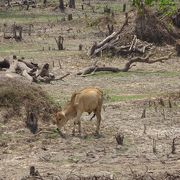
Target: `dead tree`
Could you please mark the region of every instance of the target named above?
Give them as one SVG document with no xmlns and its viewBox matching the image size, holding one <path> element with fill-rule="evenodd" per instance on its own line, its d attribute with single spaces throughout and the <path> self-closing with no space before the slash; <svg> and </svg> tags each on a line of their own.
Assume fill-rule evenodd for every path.
<svg viewBox="0 0 180 180">
<path fill-rule="evenodd" d="M 69 0 L 69 8 L 71 8 L 75 9 L 75 0 Z"/>
<path fill-rule="evenodd" d="M 61 36 L 57 37 L 59 38 L 55 38 L 56 43 L 58 47 L 58 50 L 64 50 L 63 44 L 64 40 L 65 39 Z"/>
<path fill-rule="evenodd" d="M 64 0 L 59 0 L 59 10 L 60 8 L 61 12 L 64 12 L 65 8 L 64 4 Z"/>
<path fill-rule="evenodd" d="M 29 24 L 29 26 L 28 35 L 31 36 L 31 35 L 33 24 Z"/>
<path fill-rule="evenodd" d="M 5 39 L 9 39 L 13 38 L 12 34 L 8 33 L 7 34 L 7 29 L 8 27 L 6 23 L 4 23 L 3 26 L 3 38 Z"/>
<path fill-rule="evenodd" d="M 176 48 L 177 56 L 180 56 L 180 41 L 177 41 L 176 43 L 176 47 L 174 48 Z"/>
<path fill-rule="evenodd" d="M 13 36 L 16 41 L 22 41 L 22 34 L 23 30 L 22 26 L 19 26 L 14 24 L 13 27 Z"/>
<path fill-rule="evenodd" d="M 68 21 L 72 20 L 73 19 L 72 14 L 68 14 Z"/>
<path fill-rule="evenodd" d="M 116 140 L 118 144 L 119 145 L 123 145 L 124 135 L 120 133 L 117 133 L 115 136 Z"/>
<path fill-rule="evenodd" d="M 146 108 L 144 108 L 141 116 L 142 120 L 144 118 L 146 118 Z"/>
<path fill-rule="evenodd" d="M 153 141 L 153 153 L 156 154 L 157 152 L 156 144 L 156 140 L 154 138 Z"/>
<path fill-rule="evenodd" d="M 47 62 L 42 68 L 39 74 L 39 76 L 43 77 L 47 76 L 48 78 L 49 74 L 49 64 Z"/>
<path fill-rule="evenodd" d="M 82 50 L 83 45 L 81 44 L 79 44 L 79 51 L 83 51 Z"/>
<path fill-rule="evenodd" d="M 172 16 L 172 20 L 174 25 L 180 28 L 180 8 L 179 8 L 176 14 Z"/>
<path fill-rule="evenodd" d="M 30 169 L 30 176 L 40 176 L 39 172 L 37 170 L 36 171 L 34 166 L 33 166 L 31 166 Z M 39 178 L 38 177 L 38 179 L 39 179 Z"/>
<path fill-rule="evenodd" d="M 37 113 L 34 113 L 36 112 L 32 110 L 28 110 L 27 113 L 26 125 L 29 130 L 30 128 L 30 131 L 34 134 L 37 132 L 38 128 L 38 127 Z"/>
<path fill-rule="evenodd" d="M 38 64 L 36 63 L 31 62 L 27 62 L 23 59 L 25 58 L 20 58 L 22 59 L 18 59 L 18 62 L 24 62 L 22 63 L 26 64 L 26 66 L 33 70 L 33 69 L 36 70 L 39 68 Z"/>
<path fill-rule="evenodd" d="M 43 3 L 44 7 L 47 7 L 47 0 L 43 0 Z"/>
<path fill-rule="evenodd" d="M 11 7 L 11 5 L 10 0 L 7 0 L 7 6 L 10 7 Z"/>
<path fill-rule="evenodd" d="M 146 132 L 147 128 L 146 124 L 144 124 L 144 127 L 143 134 L 148 134 Z"/>
<path fill-rule="evenodd" d="M 163 63 L 165 59 L 166 60 L 167 60 L 171 57 L 172 53 L 168 54 L 170 55 L 164 57 L 152 59 L 150 59 L 150 56 L 153 54 L 149 54 L 145 57 L 136 57 L 132 58 L 125 64 L 124 68 L 121 69 L 116 67 L 101 67 L 95 66 L 89 67 L 85 69 L 84 70 L 77 73 L 77 75 L 83 75 L 90 74 L 95 72 L 104 71 L 110 71 L 115 73 L 118 72 L 126 72 L 134 66 L 134 63 L 138 63 L 136 62 L 143 63 L 152 64 L 158 62 L 159 62 Z"/>
<path fill-rule="evenodd" d="M 26 6 L 27 4 L 26 9 L 27 10 L 29 10 L 30 5 L 28 0 Z"/>
<path fill-rule="evenodd" d="M 108 35 L 111 35 L 112 34 L 114 30 L 114 26 L 112 25 L 107 24 L 109 25 L 107 25 L 108 31 Z"/>
<path fill-rule="evenodd" d="M 126 12 L 126 3 L 124 3 L 123 6 L 123 12 Z"/>
<path fill-rule="evenodd" d="M 174 138 L 173 138 L 172 142 L 172 146 L 171 147 L 172 149 L 171 153 L 174 154 L 176 153 L 176 146 L 175 141 L 177 137 L 176 137 Z"/>
</svg>

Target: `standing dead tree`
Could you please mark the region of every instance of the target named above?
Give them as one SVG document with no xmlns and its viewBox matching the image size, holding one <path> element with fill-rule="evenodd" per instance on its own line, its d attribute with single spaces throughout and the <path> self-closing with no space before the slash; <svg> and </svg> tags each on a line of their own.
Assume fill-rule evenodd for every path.
<svg viewBox="0 0 180 180">
<path fill-rule="evenodd" d="M 58 47 L 58 50 L 63 50 L 64 49 L 63 45 L 64 39 L 62 36 L 57 37 L 59 38 L 55 38 L 56 43 Z"/>
<path fill-rule="evenodd" d="M 179 8 L 176 14 L 172 16 L 172 20 L 174 25 L 180 28 L 180 8 Z"/>
<path fill-rule="evenodd" d="M 60 8 L 61 12 L 64 12 L 65 8 L 64 4 L 64 0 L 59 0 L 59 10 Z"/>
<path fill-rule="evenodd" d="M 75 9 L 75 0 L 69 0 L 69 8 L 71 8 Z"/>
<path fill-rule="evenodd" d="M 107 25 L 108 31 L 108 35 L 111 35 L 114 31 L 114 26 L 109 24 Z"/>
<path fill-rule="evenodd" d="M 177 41 L 176 43 L 176 47 L 174 48 L 176 48 L 177 56 L 180 56 L 180 41 Z"/>
<path fill-rule="evenodd" d="M 12 31 L 13 29 L 13 36 L 16 41 L 22 41 L 22 34 L 23 30 L 22 26 L 18 25 L 15 25 L 14 23 L 13 27 Z"/>
<path fill-rule="evenodd" d="M 73 19 L 73 18 L 72 14 L 68 14 L 68 19 L 67 17 L 68 21 L 69 21 Z"/>
<path fill-rule="evenodd" d="M 35 134 L 37 132 L 38 128 L 38 127 L 37 113 L 34 112 L 36 111 L 30 110 L 29 110 L 27 111 L 27 115 L 26 124 L 27 128 L 29 128 L 32 133 Z"/>
<path fill-rule="evenodd" d="M 177 138 L 176 136 L 174 139 L 173 137 L 172 143 L 172 147 L 171 145 L 172 150 L 171 153 L 174 154 L 176 153 L 176 146 L 175 142 Z"/>
<path fill-rule="evenodd" d="M 118 145 L 123 145 L 124 135 L 121 133 L 117 133 L 115 136 L 116 140 Z"/>
<path fill-rule="evenodd" d="M 47 0 L 43 0 L 43 3 L 44 7 L 47 7 Z"/>
</svg>

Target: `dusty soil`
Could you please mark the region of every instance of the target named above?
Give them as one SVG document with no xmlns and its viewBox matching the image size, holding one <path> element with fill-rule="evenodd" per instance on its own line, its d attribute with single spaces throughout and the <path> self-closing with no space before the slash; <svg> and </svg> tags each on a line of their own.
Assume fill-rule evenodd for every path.
<svg viewBox="0 0 180 180">
<path fill-rule="evenodd" d="M 56 177 L 66 178 L 75 175 L 87 176 L 94 175 L 103 175 L 108 176 L 113 175 L 117 179 L 132 179 L 132 173 L 130 168 L 137 173 L 145 173 L 148 166 L 148 173 L 155 177 L 166 172 L 173 173 L 179 170 L 180 161 L 179 158 L 180 152 L 179 139 L 176 140 L 176 154 L 171 154 L 171 150 L 172 138 L 180 136 L 179 125 L 180 111 L 179 100 L 172 100 L 172 108 L 169 108 L 168 100 L 165 100 L 165 107 L 159 105 L 155 106 L 153 105 L 149 107 L 148 99 L 152 99 L 161 95 L 179 91 L 180 83 L 180 75 L 168 75 L 164 77 L 164 72 L 159 72 L 158 68 L 168 66 L 164 64 L 152 69 L 156 72 L 151 72 L 147 65 L 146 70 L 142 71 L 135 70 L 125 75 L 123 74 L 112 75 L 100 74 L 96 76 L 82 77 L 70 76 L 63 82 L 57 82 L 52 85 L 41 85 L 45 91 L 46 91 L 58 101 L 66 101 L 74 90 L 89 86 L 100 86 L 105 92 L 105 98 L 102 124 L 101 129 L 102 138 L 96 139 L 93 135 L 95 128 L 95 120 L 89 121 L 90 117 L 86 115 L 82 116 L 83 138 L 71 136 L 72 124 L 71 120 L 66 127 L 66 139 L 61 138 L 56 131 L 56 127 L 52 125 L 48 126 L 44 124 L 41 128 L 46 132 L 36 135 L 32 135 L 24 126 L 24 122 L 16 117 L 6 124 L 1 123 L 1 130 L 4 130 L 1 134 L 0 144 L 1 151 L 0 155 L 1 161 L 0 165 L 1 179 L 19 179 L 28 175 L 30 166 L 35 166 L 44 179 L 49 179 Z M 118 145 L 114 137 L 118 132 L 123 133 L 125 137 L 123 146 Z M 114 95 L 127 97 L 121 100 L 114 100 L 115 102 L 111 99 Z M 156 139 L 156 144 L 157 154 L 153 153 L 153 139 Z M 141 116 L 144 108 L 146 108 L 146 117 L 142 119 Z M 146 134 L 144 134 L 144 125 L 147 127 Z M 132 96 L 136 99 L 127 99 Z M 137 97 L 134 95 L 142 95 Z"/>
<path fill-rule="evenodd" d="M 138 64 L 126 73 L 99 73 L 85 77 L 77 76 L 76 73 L 80 70 L 91 65 L 94 60 L 89 59 L 86 54 L 94 39 L 99 40 L 103 37 L 97 37 L 98 30 L 95 28 L 90 29 L 86 27 L 85 22 L 77 19 L 71 23 L 65 21 L 62 26 L 58 24 L 51 28 L 48 23 L 39 24 L 35 24 L 35 29 L 41 27 L 48 27 L 45 32 L 34 32 L 30 40 L 26 35 L 23 42 L 18 44 L 12 40 L 7 41 L 3 41 L 4 48 L 13 42 L 14 49 L 1 51 L 1 57 L 10 56 L 15 52 L 20 56 L 25 56 L 25 60 L 32 60 L 42 65 L 47 62 L 50 63 L 52 72 L 56 75 L 61 76 L 68 72 L 72 73 L 62 81 L 57 81 L 50 84 L 37 84 L 57 103 L 63 106 L 74 91 L 89 86 L 97 86 L 102 88 L 105 94 L 104 107 L 102 114 L 103 118 L 101 126 L 101 131 L 102 137 L 98 139 L 93 135 L 96 123 L 96 118 L 89 122 L 90 116 L 85 113 L 82 118 L 83 137 L 71 136 L 73 121 L 69 121 L 64 130 L 66 137 L 65 139 L 61 138 L 58 133 L 55 125 L 51 124 L 41 123 L 40 129 L 41 133 L 34 135 L 26 128 L 23 117 L 14 116 L 10 121 L 4 122 L 1 116 L 0 121 L 0 179 L 5 180 L 11 180 L 28 179 L 30 166 L 34 166 L 40 175 L 33 179 L 76 179 L 93 177 L 97 179 L 113 179 L 122 180 L 133 179 L 144 176 L 144 179 L 157 179 L 170 177 L 167 173 L 176 176 L 180 179 L 180 175 L 175 175 L 179 173 L 180 161 L 180 79 L 180 67 L 179 58 L 173 55 L 172 58 L 163 63 L 147 64 Z M 66 49 L 61 52 L 47 50 L 49 45 L 56 48 L 56 45 L 51 35 L 56 35 L 60 29 L 66 38 L 65 45 Z M 127 60 L 120 58 L 111 58 L 103 57 L 99 59 L 99 65 L 113 66 L 122 67 Z M 158 57 L 166 55 L 170 52 L 174 52 L 174 48 L 170 46 L 158 47 L 156 55 Z M 124 136 L 124 145 L 118 145 L 115 138 L 116 133 L 122 133 Z M 83 42 L 85 47 L 82 52 L 78 52 L 78 45 Z M 175 137 L 175 153 L 171 154 L 172 148 L 172 142 Z M 123 17 L 121 13 L 118 18 L 117 22 L 123 21 Z M 161 96 L 165 105 L 158 103 Z M 72 32 L 66 32 L 69 27 L 73 28 Z M 59 69 L 59 59 L 63 69 Z M 145 118 L 141 117 L 145 108 Z M 153 153 L 153 141 L 156 142 Z M 46 51 L 42 51 L 42 47 L 45 47 Z M 1 108 L 1 115 L 4 109 Z M 55 67 L 52 66 L 54 60 Z"/>
</svg>

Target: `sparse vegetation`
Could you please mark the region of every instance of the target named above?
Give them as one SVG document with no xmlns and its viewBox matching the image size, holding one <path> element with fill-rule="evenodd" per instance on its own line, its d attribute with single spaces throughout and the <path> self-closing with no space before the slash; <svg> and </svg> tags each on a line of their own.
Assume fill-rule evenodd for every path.
<svg viewBox="0 0 180 180">
<path fill-rule="evenodd" d="M 136 39 L 132 42 L 134 35 L 136 12 L 135 8 L 131 11 L 133 1 L 125 1 L 125 6 L 121 1 L 77 0 L 75 9 L 69 8 L 68 1 L 64 1 L 65 8 L 63 13 L 59 9 L 59 0 L 47 0 L 46 7 L 43 0 L 36 0 L 37 5 L 34 9 L 31 5 L 27 11 L 27 5 L 20 6 L 16 5 L 4 7 L 4 1 L 0 2 L 0 61 L 7 57 L 11 63 L 13 54 L 19 59 L 24 56 L 24 61 L 36 63 L 41 67 L 47 62 L 55 77 L 70 73 L 65 80 L 53 81 L 49 84 L 42 83 L 38 84 L 28 82 L 23 78 L 7 78 L 8 72 L 0 71 L 0 162 L 0 179 L 12 179 L 16 180 L 39 179 L 89 180 L 96 179 L 116 180 L 123 179 L 176 179 L 180 178 L 179 169 L 179 162 L 180 148 L 179 141 L 180 95 L 179 91 L 180 83 L 180 64 L 173 45 L 167 45 L 163 42 L 160 46 L 154 44 L 146 48 L 146 42 Z M 74 91 L 91 86 L 101 87 L 104 93 L 104 99 L 100 132 L 101 138 L 97 139 L 93 133 L 96 126 L 96 118 L 92 118 L 93 114 L 84 113 L 81 118 L 83 136 L 72 136 L 73 120 L 70 120 L 61 131 L 67 135 L 62 139 L 56 125 L 50 122 L 55 120 L 54 113 L 60 106 L 64 106 Z M 153 59 L 163 57 L 170 53 L 173 53 L 167 60 L 153 64 L 133 63 L 128 72 L 92 72 L 91 74 L 76 76 L 79 71 L 91 66 L 106 67 L 116 67 L 120 68 L 132 58 L 141 56 L 143 59 L 147 54 L 140 54 L 144 51 L 137 52 L 131 51 L 125 55 L 113 56 L 113 53 L 105 53 L 100 51 L 97 57 L 90 58 L 88 52 L 95 40 L 98 44 L 109 36 L 108 25 L 113 25 L 113 31 L 119 31 L 127 18 L 128 20 L 126 28 L 114 40 L 118 40 L 118 47 L 126 46 L 127 50 L 139 47 L 139 51 L 143 46 Z M 173 30 L 174 26 L 168 17 L 174 10 L 174 3 L 170 0 L 159 1 L 145 0 L 154 16 L 166 22 L 168 32 Z M 21 43 L 13 38 L 4 38 L 4 28 L 6 27 L 7 35 L 12 35 L 11 28 L 14 23 L 23 27 L 23 37 Z M 27 113 L 38 115 L 38 131 L 33 134 L 27 128 Z M 153 25 L 159 25 L 159 21 L 146 19 L 145 26 L 148 32 L 157 32 Z M 64 39 L 63 49 L 59 52 L 55 39 L 61 35 Z M 123 143 L 115 138 L 116 133 L 124 134 Z M 68 14 L 72 14 L 73 19 L 68 22 Z M 34 123 L 34 119 L 29 116 L 29 124 Z M 178 0 L 175 0 L 176 8 L 180 5 Z M 164 1 L 171 6 L 164 6 Z M 126 16 L 123 10 L 126 5 Z M 83 45 L 80 52 L 79 44 Z M 31 32 L 28 31 L 31 25 Z M 151 39 L 149 35 L 145 37 Z"/>
<path fill-rule="evenodd" d="M 10 108 L 14 108 L 12 109 L 16 112 L 15 113 L 20 111 L 21 108 L 24 107 L 27 109 L 32 109 L 30 108 L 36 109 L 36 111 L 40 113 L 41 112 L 45 109 L 50 113 L 52 113 L 53 106 L 55 106 L 55 104 L 41 88 L 30 84 L 25 81 L 21 80 L 10 79 L 3 77 L 1 77 L 0 80 L 0 107 L 3 108 L 5 107 Z"/>
</svg>

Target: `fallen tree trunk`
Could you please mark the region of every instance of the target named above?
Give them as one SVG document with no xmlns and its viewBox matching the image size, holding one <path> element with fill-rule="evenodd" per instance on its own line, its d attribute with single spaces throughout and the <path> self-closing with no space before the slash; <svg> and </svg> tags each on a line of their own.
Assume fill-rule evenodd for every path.
<svg viewBox="0 0 180 180">
<path fill-rule="evenodd" d="M 88 68 L 87 68 L 82 72 L 78 72 L 77 75 L 82 75 L 91 74 L 92 72 L 107 71 L 114 72 L 118 72 L 121 70 L 119 68 L 113 67 L 103 67 L 93 66 Z"/>
<path fill-rule="evenodd" d="M 69 73 L 66 74 L 61 77 L 54 78 L 56 77 L 54 76 L 47 76 L 41 77 L 43 76 L 38 76 L 36 80 L 38 83 L 38 81 L 46 83 L 49 83 L 53 81 L 59 81 L 57 80 L 65 81 L 63 79 L 71 74 Z"/>
<path fill-rule="evenodd" d="M 171 57 L 172 53 L 169 54 L 169 55 L 162 57 L 153 59 L 149 59 L 152 55 L 153 54 L 149 54 L 145 57 L 135 57 L 129 60 L 124 66 L 124 68 L 120 69 L 116 67 L 102 67 L 94 66 L 87 68 L 86 69 L 82 71 L 77 73 L 77 75 L 83 75 L 90 74 L 95 72 L 106 71 L 115 72 L 113 73 L 120 72 L 126 72 L 134 66 L 136 66 L 133 64 L 138 62 L 141 63 L 145 63 L 152 64 L 158 62 L 164 63 L 164 60 L 168 60 Z"/>
<path fill-rule="evenodd" d="M 54 79 L 52 79 L 52 81 L 56 81 L 61 80 L 62 82 L 64 78 L 70 75 L 70 73 L 68 73 L 62 76 L 63 77 L 58 77 Z"/>
</svg>

